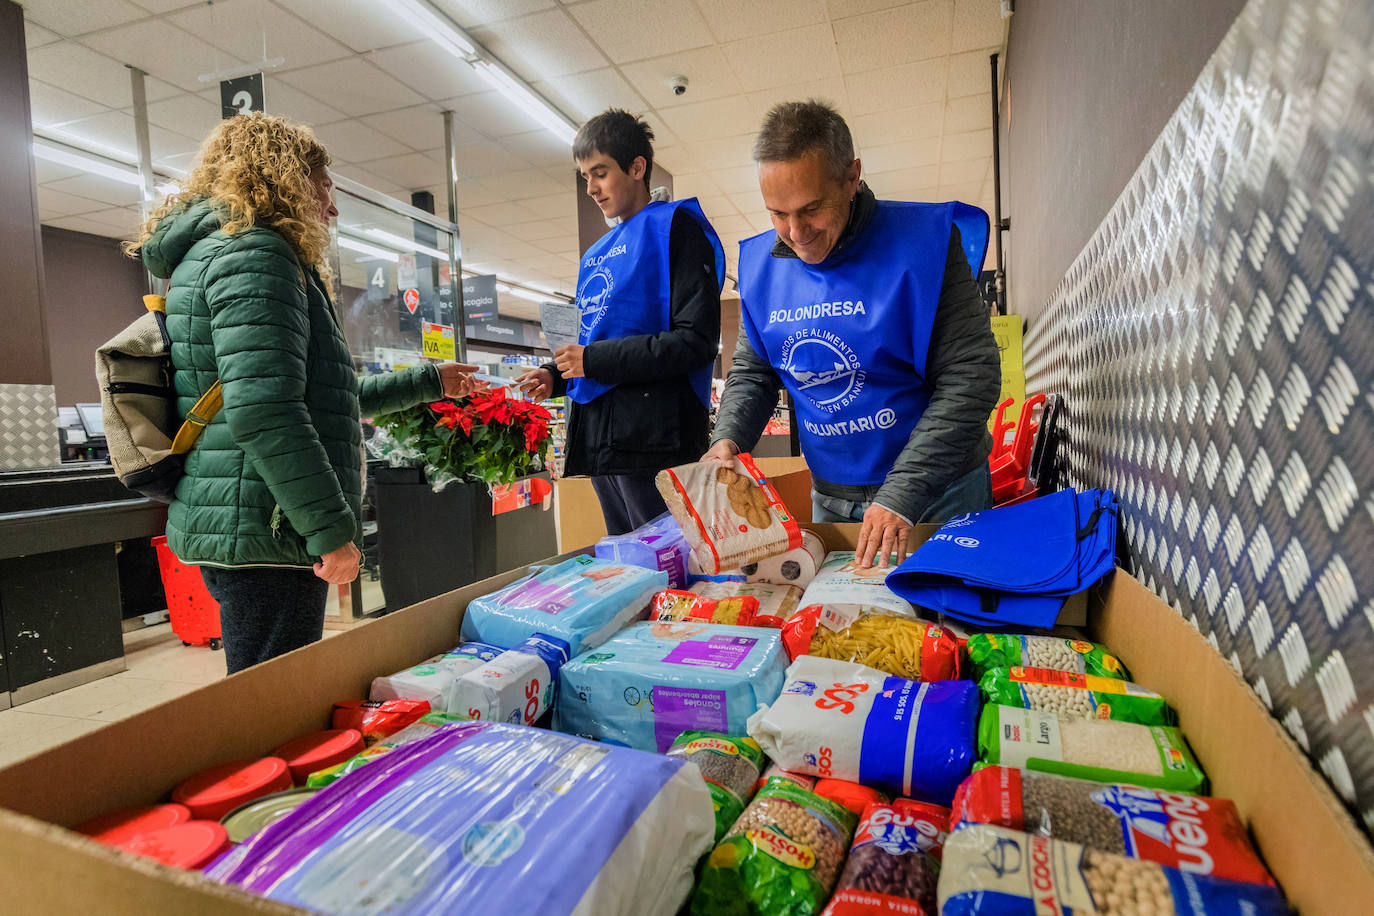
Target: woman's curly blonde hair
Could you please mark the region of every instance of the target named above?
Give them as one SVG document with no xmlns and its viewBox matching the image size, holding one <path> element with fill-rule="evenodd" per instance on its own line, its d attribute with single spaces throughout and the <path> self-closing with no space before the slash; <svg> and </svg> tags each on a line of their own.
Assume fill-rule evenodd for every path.
<svg viewBox="0 0 1374 916">
<path fill-rule="evenodd" d="M 164 217 L 198 200 L 209 198 L 224 212 L 223 231 L 232 236 L 258 225 L 273 228 L 287 241 L 305 266 L 324 267 L 330 239 L 327 225 L 318 218 L 319 204 L 310 174 L 314 169 L 329 166 L 331 157 L 310 128 L 258 112 L 224 119 L 204 140 L 194 169 L 142 224 L 138 240 L 124 244 L 126 252 L 135 257 Z"/>
</svg>

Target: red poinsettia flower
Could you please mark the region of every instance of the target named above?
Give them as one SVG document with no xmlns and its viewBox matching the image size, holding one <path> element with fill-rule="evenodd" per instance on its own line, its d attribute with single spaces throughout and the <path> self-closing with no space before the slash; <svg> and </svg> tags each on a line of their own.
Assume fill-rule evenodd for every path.
<svg viewBox="0 0 1374 916">
<path fill-rule="evenodd" d="M 470 435 L 472 430 L 475 416 L 471 410 L 464 410 L 456 419 L 458 424 L 462 429 L 465 435 Z"/>
<path fill-rule="evenodd" d="M 458 423 L 458 418 L 452 415 L 445 415 L 435 422 L 435 426 L 438 427 L 452 428 Z"/>
</svg>

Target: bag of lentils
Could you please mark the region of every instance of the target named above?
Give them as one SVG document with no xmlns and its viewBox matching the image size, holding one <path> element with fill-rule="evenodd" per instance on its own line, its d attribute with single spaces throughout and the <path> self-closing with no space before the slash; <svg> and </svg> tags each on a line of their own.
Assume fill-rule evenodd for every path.
<svg viewBox="0 0 1374 916">
<path fill-rule="evenodd" d="M 1162 696 L 1129 681 L 1041 668 L 1016 666 L 1009 668 L 993 668 L 981 677 L 979 686 L 986 703 L 1013 706 L 1084 718 L 1109 719 L 1147 725 L 1172 725 L 1176 720 L 1172 710 Z"/>
<path fill-rule="evenodd" d="M 956 793 L 952 818 L 953 830 L 974 823 L 986 823 L 1085 845 L 1099 850 L 1157 862 L 1186 872 L 1255 883 L 1274 883 L 1250 842 L 1237 809 L 1230 800 L 1088 781 L 998 766 L 984 768 L 968 778 Z"/>
<path fill-rule="evenodd" d="M 704 731 L 686 731 L 677 737 L 665 755 L 684 759 L 696 765 L 710 789 L 716 820 L 715 843 L 719 841 L 743 811 L 760 776 L 764 759 L 762 751 L 754 740 L 748 737 L 735 737 Z"/>
<path fill-rule="evenodd" d="M 940 916 L 1024 916 L 1049 912 L 1090 916 L 1285 916 L 1289 911 L 1277 887 L 1192 874 L 1155 863 L 1132 859 L 1071 843 L 984 824 L 957 829 L 946 841 L 938 892 Z"/>
<path fill-rule="evenodd" d="M 982 762 L 1107 782 L 1119 782 L 1172 791 L 1200 792 L 1207 780 L 1178 728 L 1071 717 L 1001 705 L 985 706 L 979 724 L 979 746 Z"/>
<path fill-rule="evenodd" d="M 784 779 L 774 779 L 765 784 L 724 838 L 708 856 L 691 903 L 692 916 L 814 916 L 822 910 L 836 881 L 858 818 L 848 809 Z"/>
<path fill-rule="evenodd" d="M 939 872 L 938 860 L 948 831 L 950 810 L 940 806 L 907 799 L 897 799 L 889 804 L 873 803 L 866 807 L 835 894 L 824 912 L 827 916 L 936 916 L 936 889 Z"/>
<path fill-rule="evenodd" d="M 1018 666 L 1045 668 L 1074 673 L 1129 680 L 1129 674 L 1125 666 L 1102 645 L 1081 640 L 1061 638 L 999 633 L 978 633 L 968 637 L 967 650 L 975 679 L 980 678 L 990 669 Z"/>
</svg>

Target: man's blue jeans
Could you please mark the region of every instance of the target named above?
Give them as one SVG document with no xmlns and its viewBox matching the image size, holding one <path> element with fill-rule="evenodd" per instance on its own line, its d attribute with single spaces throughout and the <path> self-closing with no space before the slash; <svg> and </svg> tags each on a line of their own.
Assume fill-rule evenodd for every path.
<svg viewBox="0 0 1374 916">
<path fill-rule="evenodd" d="M 967 513 L 992 508 L 992 491 L 989 467 L 984 463 L 977 468 L 953 482 L 940 497 L 931 504 L 921 518 L 914 520 L 919 524 L 940 524 L 953 517 Z M 841 523 L 862 522 L 865 510 L 871 505 L 879 487 L 873 486 L 866 501 L 856 502 L 831 497 L 812 491 L 813 507 L 813 523 Z"/>
</svg>

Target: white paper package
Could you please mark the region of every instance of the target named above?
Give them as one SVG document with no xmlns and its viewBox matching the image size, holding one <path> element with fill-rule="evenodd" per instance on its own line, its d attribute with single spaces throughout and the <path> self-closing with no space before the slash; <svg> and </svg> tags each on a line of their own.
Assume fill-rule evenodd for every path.
<svg viewBox="0 0 1374 916">
<path fill-rule="evenodd" d="M 428 701 L 433 711 L 445 712 L 447 691 L 458 677 L 489 662 L 503 651 L 497 646 L 476 642 L 467 642 L 444 654 L 392 675 L 373 679 L 369 695 L 371 702 L 403 699 Z"/>
<path fill-rule="evenodd" d="M 913 606 L 886 587 L 885 580 L 894 567 L 883 568 L 875 567 L 864 569 L 857 564 L 854 551 L 833 551 L 827 555 L 817 574 L 806 588 L 801 603 L 801 608 L 816 605 L 869 605 L 883 608 L 896 615 L 914 619 L 918 616 Z"/>
<path fill-rule="evenodd" d="M 569 660 L 568 643 L 538 632 L 515 647 L 500 654 L 486 664 L 459 677 L 452 684 L 447 697 L 447 713 L 473 720 L 501 721 L 532 726 L 552 705 L 557 685 L 558 670 Z"/>
</svg>

